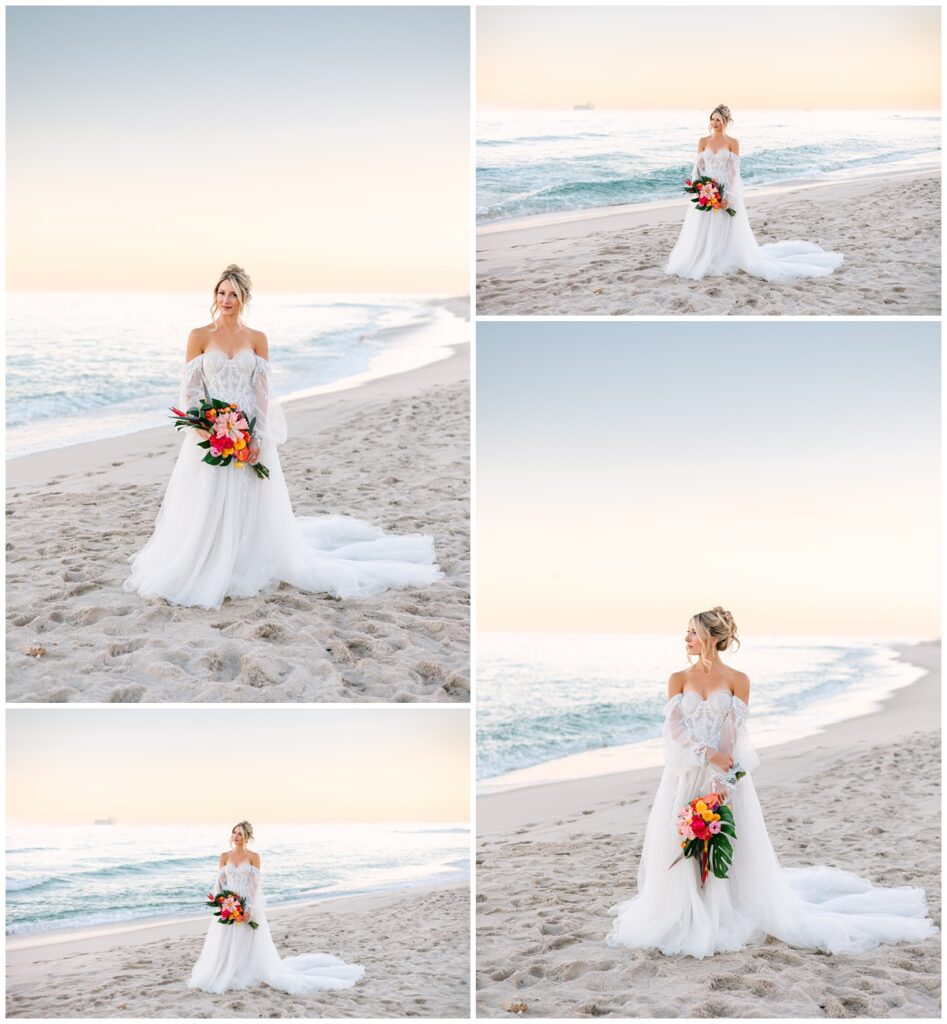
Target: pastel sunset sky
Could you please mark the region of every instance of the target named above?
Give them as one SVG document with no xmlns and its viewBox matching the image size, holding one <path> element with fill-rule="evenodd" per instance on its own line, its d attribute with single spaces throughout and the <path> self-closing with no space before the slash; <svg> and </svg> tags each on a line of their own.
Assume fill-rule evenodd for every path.
<svg viewBox="0 0 947 1024">
<path fill-rule="evenodd" d="M 724 101 L 733 109 L 938 109 L 940 101 L 940 12 L 938 6 L 833 7 L 815 6 L 750 6 L 482 7 L 477 10 L 477 105 L 487 109 L 571 109 L 574 104 L 592 101 L 599 109 L 702 110 Z"/>
<path fill-rule="evenodd" d="M 16 709 L 7 713 L 7 820 L 23 824 L 88 824 L 108 813 L 124 824 L 199 823 L 242 818 L 252 806 L 257 820 L 273 822 L 467 822 L 469 793 L 469 716 L 463 709 L 357 708 L 340 705 L 316 708 L 84 708 Z"/>
<path fill-rule="evenodd" d="M 480 323 L 477 348 L 477 623 L 481 630 L 641 633 L 671 633 L 697 608 L 722 605 L 733 610 L 745 632 L 929 637 L 939 635 L 939 327 L 924 322 L 692 322 Z"/>
<path fill-rule="evenodd" d="M 257 291 L 464 293 L 468 290 L 469 148 L 469 15 L 460 7 L 179 6 L 7 7 L 7 286 L 13 290 L 201 290 L 220 267 L 235 262 L 250 269 Z"/>
</svg>

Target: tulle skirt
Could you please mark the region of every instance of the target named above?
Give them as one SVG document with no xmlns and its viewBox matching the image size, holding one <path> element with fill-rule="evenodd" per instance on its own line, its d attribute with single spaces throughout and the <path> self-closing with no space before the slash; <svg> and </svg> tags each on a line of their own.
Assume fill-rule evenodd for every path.
<svg viewBox="0 0 947 1024">
<path fill-rule="evenodd" d="M 245 924 L 223 926 L 215 920 L 209 926 L 202 951 L 187 983 L 190 987 L 213 993 L 252 987 L 263 983 L 295 995 L 304 995 L 322 991 L 345 989 L 353 986 L 364 976 L 364 968 L 358 965 L 349 965 L 337 957 L 326 954 L 306 954 L 280 960 L 265 919 L 255 931 Z"/>
<path fill-rule="evenodd" d="M 769 838 L 752 778 L 747 775 L 737 783 L 730 801 L 736 825 L 733 861 L 726 880 L 709 875 L 702 889 L 695 860 L 685 859 L 668 868 L 681 852 L 676 826 L 677 811 L 694 797 L 711 791 L 710 773 L 706 770 L 679 777 L 665 768 L 648 821 L 638 874 L 638 895 L 610 909 L 616 919 L 606 940 L 609 946 L 655 949 L 667 955 L 683 954 L 701 958 L 718 952 L 733 951 L 772 936 L 790 945 L 836 953 L 860 953 L 885 942 L 922 939 L 937 932 L 928 918 L 924 891 L 913 887 L 879 888 L 853 873 L 824 866 L 782 869 Z"/>
<path fill-rule="evenodd" d="M 436 564 L 432 537 L 421 535 L 391 535 L 365 521 L 342 516 L 294 517 L 276 446 L 264 444 L 260 460 L 270 471 L 269 479 L 260 479 L 251 468 L 215 467 L 202 463 L 204 452 L 189 433 L 183 442 L 152 535 L 141 551 L 131 559 L 132 570 L 123 587 L 144 597 L 160 597 L 174 604 L 218 608 L 225 598 L 249 597 L 287 582 L 303 590 L 346 598 L 371 596 L 393 587 L 424 586 L 443 576 Z"/>
<path fill-rule="evenodd" d="M 784 281 L 798 278 L 827 276 L 841 265 L 844 257 L 838 253 L 825 251 L 815 244 L 796 240 L 759 245 L 756 241 L 746 213 L 741 207 L 733 217 L 721 211 L 704 213 L 692 208 L 687 211 L 679 238 L 671 253 L 664 272 L 691 279 L 729 274 L 741 270 L 753 276 L 772 281 Z"/>
</svg>

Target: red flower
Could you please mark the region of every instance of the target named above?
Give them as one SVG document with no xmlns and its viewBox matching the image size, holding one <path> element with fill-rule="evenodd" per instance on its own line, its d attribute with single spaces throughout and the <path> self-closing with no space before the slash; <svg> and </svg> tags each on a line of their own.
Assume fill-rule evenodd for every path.
<svg viewBox="0 0 947 1024">
<path fill-rule="evenodd" d="M 180 410 L 174 407 L 171 407 L 171 411 L 176 415 L 183 418 L 186 414 Z"/>
</svg>

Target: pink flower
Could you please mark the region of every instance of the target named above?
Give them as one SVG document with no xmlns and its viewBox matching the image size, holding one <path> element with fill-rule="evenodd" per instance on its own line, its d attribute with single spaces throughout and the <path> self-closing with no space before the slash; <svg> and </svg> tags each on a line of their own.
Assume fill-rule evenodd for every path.
<svg viewBox="0 0 947 1024">
<path fill-rule="evenodd" d="M 721 823 L 718 819 L 717 821 L 712 821 L 707 824 L 708 831 L 713 835 L 719 834 L 721 830 Z"/>
<path fill-rule="evenodd" d="M 248 423 L 241 413 L 227 412 L 219 415 L 214 426 L 215 433 L 232 441 L 239 440 L 242 436 L 242 432 L 248 429 Z"/>
</svg>

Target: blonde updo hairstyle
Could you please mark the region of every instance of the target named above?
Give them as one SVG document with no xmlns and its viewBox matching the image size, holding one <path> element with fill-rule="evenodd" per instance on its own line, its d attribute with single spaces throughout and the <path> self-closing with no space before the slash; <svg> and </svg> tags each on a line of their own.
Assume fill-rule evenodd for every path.
<svg viewBox="0 0 947 1024">
<path fill-rule="evenodd" d="M 231 831 L 231 846 L 233 843 L 233 832 L 239 827 L 243 828 L 245 835 L 245 845 L 249 845 L 253 838 L 253 828 L 250 822 L 243 820 L 234 825 Z"/>
<path fill-rule="evenodd" d="M 726 104 L 719 104 L 710 113 L 708 120 L 712 119 L 715 114 L 719 114 L 724 122 L 724 130 L 731 124 L 733 120 L 730 109 Z"/>
<path fill-rule="evenodd" d="M 233 285 L 238 294 L 240 307 L 237 317 L 238 323 L 243 326 L 242 316 L 251 298 L 252 283 L 250 277 L 244 269 L 235 264 L 231 264 L 223 271 L 214 287 L 211 308 L 213 330 L 217 330 L 217 321 L 220 315 L 217 303 L 217 291 L 223 282 L 228 281 Z"/>
<path fill-rule="evenodd" d="M 715 653 L 725 651 L 735 644 L 737 649 L 741 644 L 737 636 L 737 626 L 731 613 L 719 605 L 708 611 L 703 611 L 693 616 L 690 623 L 701 641 L 700 663 L 710 671 Z"/>
</svg>

